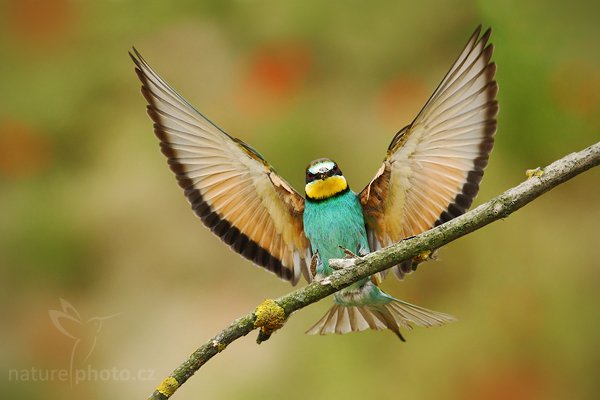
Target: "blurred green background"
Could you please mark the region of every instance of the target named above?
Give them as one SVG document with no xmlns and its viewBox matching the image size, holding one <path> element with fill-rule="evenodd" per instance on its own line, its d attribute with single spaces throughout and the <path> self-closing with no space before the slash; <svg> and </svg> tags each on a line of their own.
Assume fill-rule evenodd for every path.
<svg viewBox="0 0 600 400">
<path fill-rule="evenodd" d="M 290 292 L 290 286 L 233 253 L 194 218 L 158 149 L 127 51 L 134 45 L 170 84 L 225 130 L 252 144 L 300 191 L 306 164 L 315 157 L 331 157 L 340 164 L 354 190 L 360 190 L 375 172 L 394 133 L 413 119 L 479 23 L 493 27 L 500 109 L 497 140 L 476 205 L 525 179 L 525 169 L 541 166 L 600 140 L 600 6 L 595 1 L 383 1 L 371 2 L 179 1 L 116 1 L 25 0 L 0 2 L 0 368 L 2 397 L 20 399 L 143 398 L 197 346 L 264 299 Z M 243 339 L 211 361 L 176 394 L 176 399 L 360 398 L 455 399 L 596 399 L 600 397 L 600 320 L 598 288 L 600 281 L 600 172 L 593 170 L 556 189 L 512 216 L 449 245 L 440 252 L 441 261 L 428 263 L 403 282 L 385 281 L 385 288 L 402 299 L 458 316 L 459 322 L 442 328 L 413 330 L 402 344 L 390 332 L 368 332 L 343 336 L 314 337 L 303 334 L 330 306 L 329 299 L 299 312 L 270 341 L 258 347 L 251 336 Z M 150 375 L 135 379 L 87 380 L 71 387 L 65 381 L 15 382 L 10 369 L 67 369 L 73 342 L 52 325 L 47 310 L 61 310 L 59 297 L 70 301 L 83 319 L 120 313 L 104 323 L 91 356 L 84 364 L 96 370 L 150 371 Z"/>
</svg>

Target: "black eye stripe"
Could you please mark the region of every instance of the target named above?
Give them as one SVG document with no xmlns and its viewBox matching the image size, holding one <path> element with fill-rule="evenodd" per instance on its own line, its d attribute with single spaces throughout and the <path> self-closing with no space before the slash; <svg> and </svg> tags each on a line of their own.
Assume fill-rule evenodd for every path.
<svg viewBox="0 0 600 400">
<path fill-rule="evenodd" d="M 337 164 L 331 162 L 331 169 L 322 172 L 318 171 L 313 173 L 310 169 L 312 166 L 313 170 L 319 163 L 313 163 L 307 167 L 306 172 L 306 184 L 316 180 L 326 177 L 339 176 L 343 176 L 341 171 Z M 327 161 L 330 162 L 332 161 Z"/>
</svg>

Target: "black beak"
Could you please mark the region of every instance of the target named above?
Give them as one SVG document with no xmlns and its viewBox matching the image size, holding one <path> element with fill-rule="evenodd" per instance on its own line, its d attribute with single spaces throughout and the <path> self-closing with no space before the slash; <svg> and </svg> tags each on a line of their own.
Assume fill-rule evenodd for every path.
<svg viewBox="0 0 600 400">
<path fill-rule="evenodd" d="M 319 175 L 321 180 L 324 180 L 329 176 L 328 173 L 320 173 L 320 175 Z"/>
</svg>

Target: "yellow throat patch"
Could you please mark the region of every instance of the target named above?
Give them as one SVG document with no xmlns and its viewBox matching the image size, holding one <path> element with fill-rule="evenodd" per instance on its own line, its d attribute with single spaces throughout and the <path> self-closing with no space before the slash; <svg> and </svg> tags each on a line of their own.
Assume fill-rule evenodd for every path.
<svg viewBox="0 0 600 400">
<path fill-rule="evenodd" d="M 308 198 L 316 200 L 320 200 L 328 198 L 348 188 L 347 182 L 343 176 L 335 175 L 322 180 L 316 180 L 309 183 L 305 186 L 305 191 Z"/>
</svg>

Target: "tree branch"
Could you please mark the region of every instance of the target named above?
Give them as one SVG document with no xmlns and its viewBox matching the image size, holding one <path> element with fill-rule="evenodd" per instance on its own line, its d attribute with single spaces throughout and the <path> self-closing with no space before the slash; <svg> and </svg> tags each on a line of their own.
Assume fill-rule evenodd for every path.
<svg viewBox="0 0 600 400">
<path fill-rule="evenodd" d="M 568 155 L 544 168 L 527 171 L 528 179 L 497 197 L 462 215 L 448 222 L 423 233 L 362 257 L 354 259 L 332 260 L 331 264 L 337 267 L 343 267 L 324 280 L 312 283 L 291 293 L 274 300 L 266 300 L 254 311 L 236 320 L 198 349 L 168 377 L 159 386 L 149 398 L 150 400 L 167 399 L 202 366 L 211 358 L 223 350 L 232 342 L 256 329 L 260 328 L 258 343 L 267 339 L 273 331 L 282 327 L 286 319 L 294 312 L 320 300 L 361 279 L 393 266 L 404 260 L 414 257 L 422 253 L 442 246 L 499 219 L 503 219 L 549 190 L 585 171 L 600 164 L 600 141 L 582 151 Z"/>
</svg>

